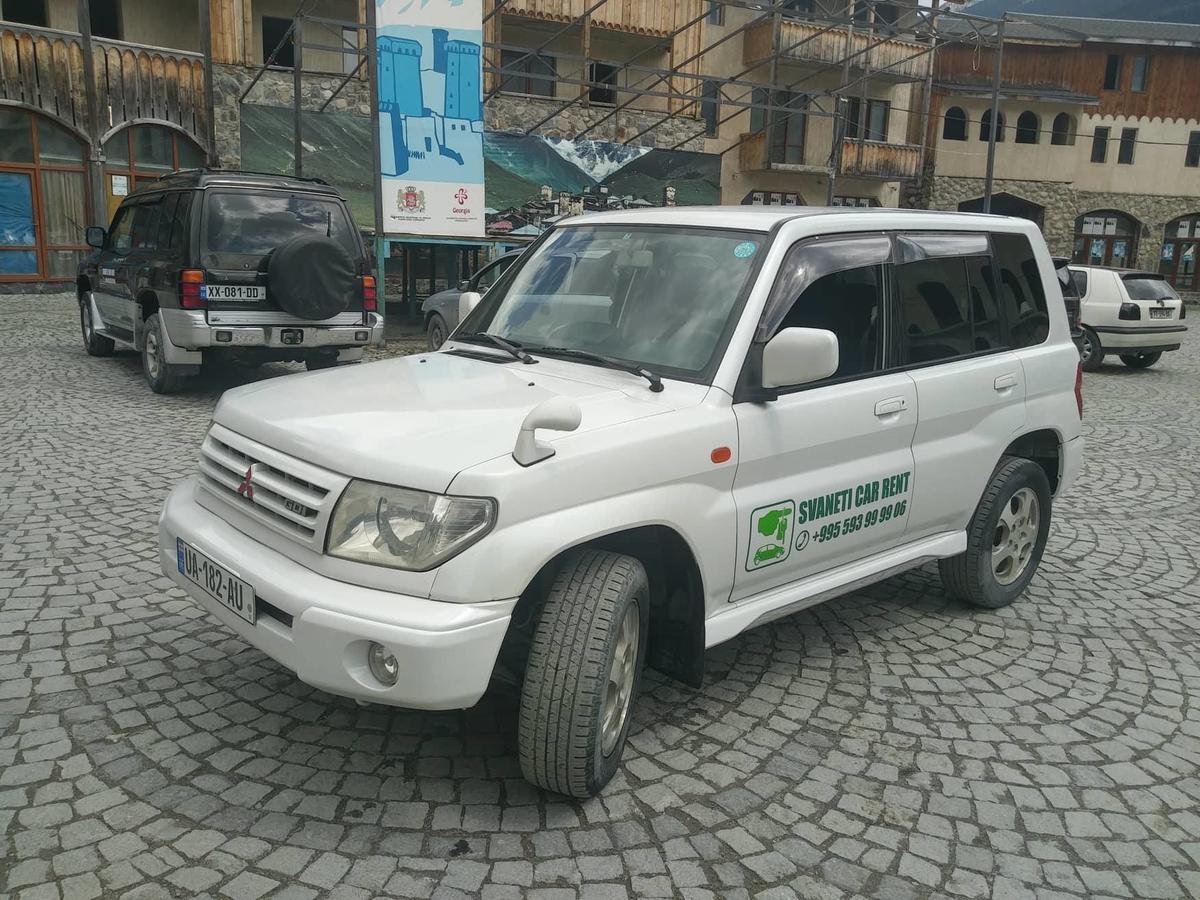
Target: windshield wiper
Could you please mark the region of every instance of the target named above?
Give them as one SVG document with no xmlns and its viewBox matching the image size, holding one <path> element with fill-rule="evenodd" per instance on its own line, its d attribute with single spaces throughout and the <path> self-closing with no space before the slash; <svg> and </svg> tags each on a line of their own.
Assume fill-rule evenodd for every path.
<svg viewBox="0 0 1200 900">
<path fill-rule="evenodd" d="M 513 357 L 525 364 L 534 364 L 538 361 L 518 345 L 494 334 L 483 332 L 468 332 L 466 333 L 452 335 L 455 340 L 479 343 L 486 342 L 508 353 Z"/>
<path fill-rule="evenodd" d="M 557 347 L 529 346 L 529 350 L 535 353 L 550 356 L 558 356 L 590 361 L 611 369 L 627 372 L 649 380 L 651 392 L 661 392 L 663 388 L 662 380 L 658 375 L 639 365 L 588 351 L 571 348 Z"/>
</svg>

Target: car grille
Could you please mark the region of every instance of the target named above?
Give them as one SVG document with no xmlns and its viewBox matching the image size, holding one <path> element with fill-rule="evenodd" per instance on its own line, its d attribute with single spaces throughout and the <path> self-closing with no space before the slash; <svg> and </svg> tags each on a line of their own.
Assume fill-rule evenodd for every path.
<svg viewBox="0 0 1200 900">
<path fill-rule="evenodd" d="M 321 552 L 330 512 L 348 479 L 295 459 L 214 424 L 206 437 L 201 449 L 200 470 L 202 486 L 210 493 L 244 514 L 295 540 Z"/>
</svg>

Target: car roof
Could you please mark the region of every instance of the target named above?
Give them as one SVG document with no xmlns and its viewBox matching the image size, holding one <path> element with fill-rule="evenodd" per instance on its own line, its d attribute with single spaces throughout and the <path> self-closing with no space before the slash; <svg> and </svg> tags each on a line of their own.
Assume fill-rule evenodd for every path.
<svg viewBox="0 0 1200 900">
<path fill-rule="evenodd" d="M 827 227 L 838 229 L 849 227 L 855 230 L 908 228 L 964 230 L 968 229 L 1026 231 L 1037 226 L 1025 219 L 985 214 L 885 208 L 741 206 L 678 206 L 588 213 L 559 222 L 556 227 L 573 227 L 581 225 L 669 225 L 767 232 L 783 222 L 802 220 L 813 225 L 815 231 Z"/>
<path fill-rule="evenodd" d="M 1068 268 L 1075 269 L 1112 272 L 1123 278 L 1135 277 L 1142 277 L 1166 280 L 1166 276 L 1162 274 L 1146 270 L 1108 266 L 1102 266 L 1086 264 L 1079 264 L 1071 263 Z"/>
<path fill-rule="evenodd" d="M 162 176 L 131 194 L 133 196 L 158 190 L 188 188 L 202 189 L 215 186 L 234 186 L 242 188 L 254 188 L 300 190 L 310 193 L 318 193 L 341 198 L 340 192 L 322 179 L 235 170 L 194 168 L 173 171 Z"/>
</svg>

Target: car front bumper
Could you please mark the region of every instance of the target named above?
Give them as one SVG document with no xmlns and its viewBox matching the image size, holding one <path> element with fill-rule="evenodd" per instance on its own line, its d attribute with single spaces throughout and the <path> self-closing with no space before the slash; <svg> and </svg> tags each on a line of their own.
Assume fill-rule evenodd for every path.
<svg viewBox="0 0 1200 900">
<path fill-rule="evenodd" d="M 194 478 L 180 482 L 168 497 L 159 520 L 159 547 L 162 570 L 199 605 L 231 630 L 315 688 L 363 701 L 428 710 L 468 708 L 477 702 L 486 690 L 516 599 L 473 604 L 447 603 L 348 584 L 320 575 L 247 536 L 195 502 L 197 483 Z M 179 572 L 177 539 L 183 540 L 254 587 L 258 606 L 256 624 L 249 624 Z M 399 676 L 394 687 L 376 681 L 367 664 L 369 643 L 380 642 L 398 660 Z"/>
<path fill-rule="evenodd" d="M 366 323 L 326 325 L 299 321 L 294 324 L 210 324 L 204 311 L 163 309 L 159 311 L 171 342 L 177 347 L 188 350 L 211 348 L 227 349 L 268 348 L 301 351 L 308 349 L 338 348 L 343 349 L 382 345 L 384 340 L 383 318 L 377 313 L 366 313 Z M 302 343 L 284 343 L 283 331 L 294 332 L 303 331 Z"/>
</svg>

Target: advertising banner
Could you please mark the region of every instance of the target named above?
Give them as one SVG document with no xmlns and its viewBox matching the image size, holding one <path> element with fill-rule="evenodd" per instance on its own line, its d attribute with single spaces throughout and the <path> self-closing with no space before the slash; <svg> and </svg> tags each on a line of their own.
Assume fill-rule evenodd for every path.
<svg viewBox="0 0 1200 900">
<path fill-rule="evenodd" d="M 482 0 L 376 0 L 379 117 L 383 223 L 385 233 L 483 237 L 485 226 L 482 69 Z"/>
</svg>

